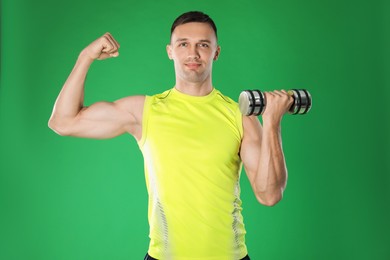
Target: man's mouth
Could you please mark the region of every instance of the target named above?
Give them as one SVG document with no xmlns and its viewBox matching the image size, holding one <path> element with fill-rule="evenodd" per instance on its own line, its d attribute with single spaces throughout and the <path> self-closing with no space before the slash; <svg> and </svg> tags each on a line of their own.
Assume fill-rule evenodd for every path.
<svg viewBox="0 0 390 260">
<path fill-rule="evenodd" d="M 201 65 L 201 63 L 185 63 L 185 66 L 190 69 L 198 69 Z"/>
</svg>

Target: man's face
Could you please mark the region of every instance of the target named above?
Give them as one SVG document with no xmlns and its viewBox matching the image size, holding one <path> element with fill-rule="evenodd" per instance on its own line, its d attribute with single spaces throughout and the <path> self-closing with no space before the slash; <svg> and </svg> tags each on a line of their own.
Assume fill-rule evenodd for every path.
<svg viewBox="0 0 390 260">
<path fill-rule="evenodd" d="M 217 44 L 217 40 L 214 32 L 211 26 L 206 23 L 191 22 L 177 26 L 174 31 L 171 38 L 171 43 L 167 47 L 168 57 L 173 60 L 176 74 L 176 78 L 184 81 L 196 83 L 199 82 L 204 82 L 211 74 L 213 60 L 216 60 L 220 52 L 220 48 Z"/>
</svg>

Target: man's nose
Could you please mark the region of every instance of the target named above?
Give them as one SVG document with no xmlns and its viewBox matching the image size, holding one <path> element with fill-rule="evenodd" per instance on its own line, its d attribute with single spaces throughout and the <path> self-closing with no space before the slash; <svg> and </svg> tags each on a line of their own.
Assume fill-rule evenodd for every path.
<svg viewBox="0 0 390 260">
<path fill-rule="evenodd" d="M 198 59 L 200 57 L 198 49 L 196 45 L 194 46 L 190 46 L 192 47 L 188 48 L 188 58 Z"/>
</svg>

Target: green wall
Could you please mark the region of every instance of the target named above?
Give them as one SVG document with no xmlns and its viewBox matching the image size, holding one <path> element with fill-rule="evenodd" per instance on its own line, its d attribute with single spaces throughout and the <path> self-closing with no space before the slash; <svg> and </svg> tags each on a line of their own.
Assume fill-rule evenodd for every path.
<svg viewBox="0 0 390 260">
<path fill-rule="evenodd" d="M 120 58 L 94 62 L 87 79 L 86 104 L 101 100 L 111 101 L 129 95 L 158 93 L 174 85 L 174 67 L 165 52 L 172 21 L 184 11 L 201 10 L 211 15 L 217 24 L 222 53 L 215 65 L 213 78 L 215 87 L 236 100 L 242 89 L 272 89 L 308 88 L 313 96 L 313 110 L 305 116 L 286 116 L 283 121 L 283 143 L 289 171 L 289 182 L 284 198 L 277 206 L 269 208 L 257 203 L 245 175 L 241 178 L 244 215 L 247 228 L 247 243 L 251 259 L 390 259 L 389 218 L 390 201 L 389 104 L 389 23 L 389 2 L 372 0 L 290 1 L 155 1 L 95 1 L 1 0 L 0 139 L 0 259 L 75 260 L 142 259 L 148 246 L 147 199 L 142 157 L 134 139 L 127 135 L 108 140 L 90 140 L 58 136 L 46 126 L 54 101 L 81 50 L 93 40 L 109 30 L 121 44 Z"/>
</svg>

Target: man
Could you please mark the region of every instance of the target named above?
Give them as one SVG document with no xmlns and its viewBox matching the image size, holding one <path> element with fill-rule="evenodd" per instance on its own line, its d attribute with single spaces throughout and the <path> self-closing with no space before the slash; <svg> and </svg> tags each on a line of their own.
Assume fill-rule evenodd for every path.
<svg viewBox="0 0 390 260">
<path fill-rule="evenodd" d="M 84 83 L 90 64 L 96 59 L 103 59 L 119 56 L 119 44 L 108 32 L 93 42 L 81 52 L 75 65 L 56 101 L 49 125 L 57 134 L 91 138 L 111 138 L 127 132 L 136 138 L 145 160 L 145 172 L 149 198 L 150 245 L 145 259 L 213 259 L 217 260 L 232 259 L 249 259 L 245 242 L 245 231 L 241 210 L 239 180 L 242 162 L 254 192 L 259 202 L 268 206 L 276 204 L 281 198 L 286 185 L 287 173 L 281 142 L 280 126 L 281 120 L 293 101 L 286 91 L 266 92 L 267 107 L 263 115 L 263 126 L 255 116 L 243 116 L 239 113 L 238 104 L 212 87 L 212 69 L 213 61 L 217 60 L 221 50 L 217 42 L 217 29 L 211 18 L 202 12 L 187 12 L 178 17 L 172 25 L 170 43 L 167 47 L 168 58 L 173 60 L 176 78 L 175 86 L 161 94 L 150 96 L 132 96 L 123 98 L 114 102 L 99 102 L 87 107 L 83 106 Z"/>
</svg>

